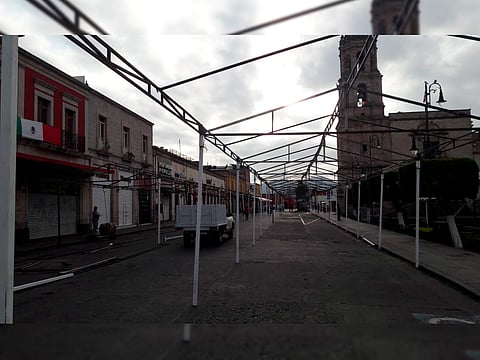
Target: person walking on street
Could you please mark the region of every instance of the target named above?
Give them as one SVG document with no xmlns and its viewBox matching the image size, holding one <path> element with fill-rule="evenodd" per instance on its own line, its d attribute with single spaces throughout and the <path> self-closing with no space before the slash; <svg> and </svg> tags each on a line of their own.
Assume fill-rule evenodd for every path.
<svg viewBox="0 0 480 360">
<path fill-rule="evenodd" d="M 92 215 L 93 235 L 97 235 L 98 229 L 98 225 L 100 216 L 101 216 L 96 205 L 94 208 L 92 214 Z"/>
</svg>

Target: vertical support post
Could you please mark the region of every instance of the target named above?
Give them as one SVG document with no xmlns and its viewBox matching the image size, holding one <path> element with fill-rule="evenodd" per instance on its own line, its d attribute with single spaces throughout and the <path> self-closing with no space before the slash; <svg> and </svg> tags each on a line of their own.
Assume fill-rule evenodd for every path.
<svg viewBox="0 0 480 360">
<path fill-rule="evenodd" d="M 239 241 L 240 235 L 239 231 L 240 225 L 239 227 L 240 221 L 240 214 L 239 210 L 240 196 L 240 161 L 237 160 L 236 169 L 236 225 L 237 223 L 236 230 L 236 264 L 240 263 L 239 262 Z"/>
<path fill-rule="evenodd" d="M 158 186 L 157 213 L 157 244 L 160 245 L 161 241 L 161 179 L 162 178 L 158 177 Z"/>
<path fill-rule="evenodd" d="M 328 218 L 330 222 L 331 216 L 331 190 L 327 190 L 328 204 Z"/>
<path fill-rule="evenodd" d="M 2 41 L 1 91 L 0 116 L 0 170 L 0 215 L 0 229 L 2 229 L 2 237 L 0 243 L 0 324 L 13 324 L 13 297 L 14 275 L 14 243 L 15 219 L 16 147 L 17 94 L 18 88 L 18 37 L 3 35 Z"/>
<path fill-rule="evenodd" d="M 262 236 L 263 230 L 263 199 L 262 190 L 263 182 L 261 179 L 260 184 L 260 236 Z"/>
<path fill-rule="evenodd" d="M 254 180 L 253 185 L 254 183 L 253 208 L 253 234 L 252 245 L 255 246 L 256 244 L 256 173 L 254 173 Z"/>
<path fill-rule="evenodd" d="M 199 271 L 199 262 L 200 240 L 200 230 L 202 210 L 203 186 L 203 163 L 204 141 L 204 129 L 200 129 L 199 142 L 199 165 L 198 169 L 197 206 L 196 222 L 195 243 L 194 267 L 193 288 L 193 298 L 192 305 L 197 307 L 198 303 L 198 293 Z"/>
<path fill-rule="evenodd" d="M 383 205 L 384 185 L 384 173 L 381 174 L 380 194 L 379 214 L 379 225 L 378 244 L 378 248 L 381 249 L 382 240 L 383 214 Z"/>
<path fill-rule="evenodd" d="M 415 237 L 415 267 L 418 268 L 419 266 L 419 228 L 420 206 L 420 199 L 419 201 L 420 195 L 420 160 L 416 160 L 416 191 L 415 200 L 416 204 Z"/>
<path fill-rule="evenodd" d="M 361 180 L 359 180 L 358 183 L 358 196 L 357 213 L 357 239 L 359 236 L 359 231 L 360 215 L 360 211 L 361 193 Z"/>
<path fill-rule="evenodd" d="M 345 230 L 348 231 L 348 195 L 349 185 L 346 185 L 345 188 L 345 210 L 346 208 L 345 217 L 345 223 L 346 225 Z"/>
</svg>

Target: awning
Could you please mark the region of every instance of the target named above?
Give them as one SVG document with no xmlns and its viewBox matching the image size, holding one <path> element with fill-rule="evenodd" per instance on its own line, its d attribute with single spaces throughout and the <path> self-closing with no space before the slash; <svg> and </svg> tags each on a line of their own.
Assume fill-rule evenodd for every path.
<svg viewBox="0 0 480 360">
<path fill-rule="evenodd" d="M 100 167 L 93 167 L 89 165 L 80 164 L 61 160 L 34 155 L 17 152 L 16 155 L 17 159 L 22 159 L 42 163 L 57 165 L 71 168 L 87 172 L 106 173 L 114 173 L 114 171 L 110 170 Z"/>
</svg>

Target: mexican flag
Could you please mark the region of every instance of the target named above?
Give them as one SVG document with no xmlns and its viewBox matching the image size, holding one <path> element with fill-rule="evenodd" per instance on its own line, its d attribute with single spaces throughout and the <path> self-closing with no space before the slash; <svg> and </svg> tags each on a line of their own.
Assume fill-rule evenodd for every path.
<svg viewBox="0 0 480 360">
<path fill-rule="evenodd" d="M 61 146 L 61 129 L 53 127 L 43 123 L 22 118 L 18 117 L 17 120 L 17 135 L 22 137 L 46 142 L 57 145 Z"/>
</svg>

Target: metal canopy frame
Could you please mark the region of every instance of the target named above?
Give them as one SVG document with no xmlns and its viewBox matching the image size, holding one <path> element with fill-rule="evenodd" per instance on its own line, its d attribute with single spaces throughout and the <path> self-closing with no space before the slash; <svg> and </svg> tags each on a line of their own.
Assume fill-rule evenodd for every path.
<svg viewBox="0 0 480 360">
<path fill-rule="evenodd" d="M 234 161 L 242 166 L 248 167 L 254 176 L 273 190 L 281 193 L 281 187 L 272 185 L 280 180 L 273 180 L 288 175 L 294 179 L 281 181 L 310 181 L 312 174 L 318 175 L 319 163 L 323 164 L 320 168 L 321 174 L 336 175 L 335 171 L 327 168 L 336 162 L 336 157 L 326 155 L 328 151 L 343 151 L 334 146 L 327 145 L 327 136 L 335 137 L 339 134 L 410 132 L 412 130 L 402 130 L 389 127 L 373 130 L 333 131 L 332 128 L 338 118 L 340 110 L 350 91 L 354 89 L 353 85 L 375 45 L 379 35 L 368 36 L 360 53 L 345 83 L 325 91 L 317 93 L 297 101 L 236 120 L 208 129 L 186 109 L 165 92 L 165 90 L 265 58 L 313 44 L 338 36 L 330 35 L 316 38 L 245 60 L 177 82 L 164 86 L 158 85 L 132 64 L 98 35 L 88 35 L 80 26 L 83 21 L 100 34 L 108 33 L 67 0 L 26 0 L 70 31 L 74 35 L 65 35 L 66 38 L 116 73 L 140 91 L 199 134 L 204 135 L 206 140 Z M 282 128 L 275 129 L 275 113 L 290 106 L 317 98 L 339 90 L 339 97 L 333 112 L 329 115 L 321 116 Z M 304 138 L 274 148 L 243 157 L 239 156 L 233 149 L 233 145 L 259 138 L 263 136 L 298 136 Z M 270 114 L 272 125 L 270 132 L 218 132 L 220 130 Z M 230 34 L 243 34 L 302 16 L 355 0 L 343 0 L 332 2 L 242 30 Z M 401 33 L 412 14 L 414 7 L 418 5 L 418 0 L 405 0 L 393 33 Z M 330 118 L 323 131 L 291 131 L 294 128 L 327 118 Z M 367 89 L 368 93 L 423 107 L 422 103 L 386 94 L 380 94 Z M 290 151 L 291 146 L 304 143 L 321 136 L 319 145 L 305 147 L 299 150 Z M 260 157 L 287 148 L 289 153 L 266 158 Z M 451 113 L 456 116 L 465 116 L 454 111 L 429 105 L 430 108 Z M 302 156 L 297 155 L 302 152 L 315 150 L 315 152 Z M 223 140 L 230 137 L 242 138 L 229 142 Z M 480 119 L 477 115 L 470 115 L 474 119 Z M 446 143 L 452 143 L 453 139 L 447 139 Z M 462 35 L 450 35 L 464 38 Z M 66 8 L 70 13 L 62 11 Z M 54 3 L 60 3 L 62 8 Z M 350 121 L 360 121 L 355 118 Z M 478 41 L 479 38 L 469 39 Z M 325 178 L 327 182 L 332 180 Z"/>
</svg>

